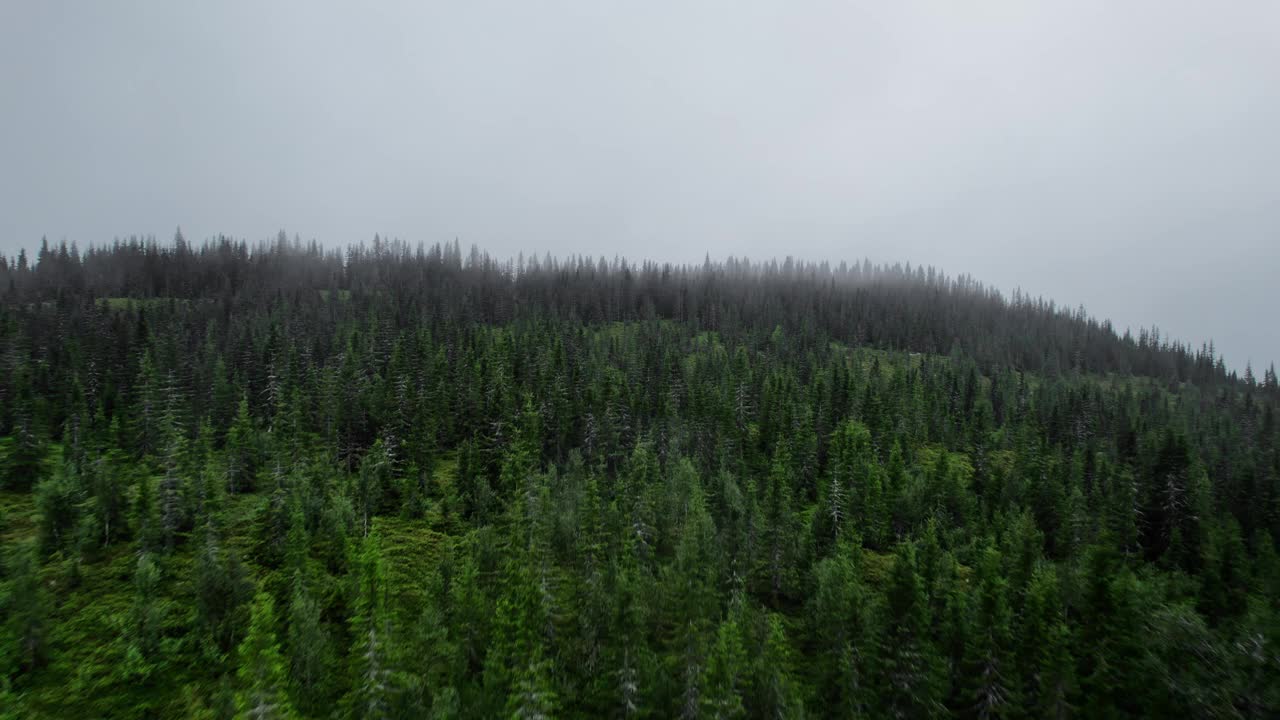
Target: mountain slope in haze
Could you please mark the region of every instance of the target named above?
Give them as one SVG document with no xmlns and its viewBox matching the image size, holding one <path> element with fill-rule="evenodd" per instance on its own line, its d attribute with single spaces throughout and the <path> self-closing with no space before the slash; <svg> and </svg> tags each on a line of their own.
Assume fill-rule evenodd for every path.
<svg viewBox="0 0 1280 720">
<path fill-rule="evenodd" d="M 1083 314 L 919 268 L 732 261 L 684 267 L 583 259 L 498 262 L 476 250 L 383 243 L 330 253 L 282 238 L 273 245 L 123 243 L 82 253 L 62 247 L 0 265 L 0 678 L 0 712 L 16 717 L 716 717 L 1267 716 L 1280 712 L 1280 437 L 1276 375 L 1230 374 L 1208 347 L 1195 351 L 1147 331 L 1132 339 Z"/>
</svg>

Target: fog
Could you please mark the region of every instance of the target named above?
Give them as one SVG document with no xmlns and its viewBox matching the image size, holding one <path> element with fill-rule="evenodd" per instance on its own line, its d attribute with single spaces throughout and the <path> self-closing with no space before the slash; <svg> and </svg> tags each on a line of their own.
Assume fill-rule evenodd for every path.
<svg viewBox="0 0 1280 720">
<path fill-rule="evenodd" d="M 730 255 L 923 263 L 1086 309 L 1123 327 L 1150 327 L 1196 345 L 1212 338 L 1234 368 L 1280 360 L 1276 280 L 1280 258 L 1280 3 L 1088 2 L 566 3 L 115 3 L 7 2 L 0 5 L 0 252 L 36 248 L 42 236 L 87 246 L 137 234 L 169 239 L 178 225 L 191 241 L 222 233 L 252 240 L 271 238 L 281 228 L 332 247 L 382 234 L 415 243 L 459 240 L 504 256 L 528 251 L 687 261 Z"/>
</svg>

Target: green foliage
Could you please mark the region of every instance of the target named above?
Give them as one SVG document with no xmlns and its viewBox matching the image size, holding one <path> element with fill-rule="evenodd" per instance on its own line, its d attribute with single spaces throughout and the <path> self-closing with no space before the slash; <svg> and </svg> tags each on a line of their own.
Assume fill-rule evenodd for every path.
<svg viewBox="0 0 1280 720">
<path fill-rule="evenodd" d="M 745 717 L 742 692 L 748 678 L 749 666 L 741 630 L 735 618 L 731 616 L 721 623 L 716 631 L 714 643 L 708 655 L 705 683 L 706 687 L 701 699 L 703 712 L 709 717 L 726 719 Z"/>
<path fill-rule="evenodd" d="M 168 603 L 161 593 L 161 580 L 159 567 L 151 554 L 145 552 L 139 556 L 134 576 L 134 597 L 123 635 L 126 644 L 124 668 L 124 675 L 134 681 L 144 681 L 164 667 L 163 625 Z"/>
<path fill-rule="evenodd" d="M 64 464 L 51 476 L 41 481 L 35 488 L 36 504 L 39 512 L 40 524 L 39 540 L 42 551 L 47 554 L 62 550 L 67 551 L 76 548 L 76 532 L 79 526 L 84 500 L 84 490 L 74 469 Z"/>
<path fill-rule="evenodd" d="M 322 620 L 321 608 L 308 591 L 300 574 L 294 580 L 288 612 L 289 681 L 296 704 L 304 710 L 317 715 L 325 706 L 325 700 L 329 695 L 329 685 L 333 662 L 329 634 Z"/>
<path fill-rule="evenodd" d="M 48 610 L 50 597 L 40 579 L 38 561 L 34 547 L 28 544 L 8 548 L 5 559 L 4 571 L 5 587 L 1 596 L 4 620 L 3 651 L 0 655 L 0 669 L 10 675 L 15 672 L 35 670 L 44 664 L 49 654 L 48 640 L 49 626 Z"/>
<path fill-rule="evenodd" d="M 928 605 L 916 567 L 916 552 L 911 544 L 902 544 L 895 556 L 892 573 L 888 581 L 876 650 L 878 705 L 895 717 L 931 717 L 943 714 L 943 681 L 941 660 L 931 642 L 928 631 L 930 622 Z"/>
<path fill-rule="evenodd" d="M 224 546 L 212 528 L 206 528 L 202 545 L 197 551 L 194 576 L 195 606 L 195 626 L 199 633 L 198 637 L 207 654 L 215 657 L 232 651 L 240 639 L 247 620 L 246 605 L 252 592 L 252 585 L 237 557 L 235 550 Z"/>
<path fill-rule="evenodd" d="M 286 665 L 276 638 L 274 601 L 269 594 L 259 592 L 252 602 L 251 618 L 247 635 L 238 647 L 238 678 L 242 688 L 237 698 L 237 717 L 256 720 L 285 719 L 293 716 L 294 712 L 286 693 L 287 682 Z"/>
<path fill-rule="evenodd" d="M 513 268 L 451 246 L 415 254 L 395 242 L 330 256 L 284 242 L 256 251 L 230 243 L 188 253 L 125 244 L 66 266 L 81 283 L 58 288 L 24 268 L 0 309 L 0 508 L 0 717 L 124 717 L 488 718 L 493 717 L 1272 717 L 1280 714 L 1280 388 L 1232 377 L 1208 348 L 1196 354 L 1150 333 L 1123 339 L 1090 319 L 910 269 L 729 264 L 690 268 L 538 260 Z"/>
<path fill-rule="evenodd" d="M 6 396 L 6 404 L 11 403 L 7 414 L 11 416 L 10 436 L 0 442 L 0 489 L 24 491 L 32 488 L 43 474 L 47 449 L 38 413 L 39 408 L 27 366 L 21 363 L 17 368 Z"/>
</svg>

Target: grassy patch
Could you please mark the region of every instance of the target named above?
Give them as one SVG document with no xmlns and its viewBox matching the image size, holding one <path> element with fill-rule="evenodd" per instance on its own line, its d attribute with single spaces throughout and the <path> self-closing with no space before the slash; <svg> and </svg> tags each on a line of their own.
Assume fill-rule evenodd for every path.
<svg viewBox="0 0 1280 720">
<path fill-rule="evenodd" d="M 393 611 L 399 617 L 408 620 L 416 617 L 425 600 L 425 580 L 438 566 L 450 537 L 431 529 L 429 520 L 414 520 L 382 516 L 374 519 L 374 525 L 379 533 L 388 586 L 388 592 Z"/>
<path fill-rule="evenodd" d="M 29 492 L 0 491 L 0 547 L 8 548 L 17 543 L 34 539 L 36 535 L 38 518 L 33 494 Z"/>
<path fill-rule="evenodd" d="M 185 306 L 190 304 L 190 300 L 184 298 L 168 297 L 136 298 L 130 297 L 110 297 L 99 300 L 103 307 L 110 310 L 119 311 L 134 311 L 141 308 L 151 308 L 163 305 L 174 304 Z"/>
</svg>

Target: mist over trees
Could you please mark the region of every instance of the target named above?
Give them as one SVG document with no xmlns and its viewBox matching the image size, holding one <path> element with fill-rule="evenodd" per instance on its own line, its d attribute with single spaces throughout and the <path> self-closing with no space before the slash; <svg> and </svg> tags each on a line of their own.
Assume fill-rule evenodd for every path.
<svg viewBox="0 0 1280 720">
<path fill-rule="evenodd" d="M 753 262 L 744 258 L 691 266 L 586 258 L 523 257 L 502 262 L 473 247 L 464 255 L 458 243 L 426 247 L 375 238 L 372 244 L 331 251 L 280 233 L 275 242 L 253 244 L 221 238 L 192 247 L 178 231 L 171 245 L 136 238 L 80 253 L 74 244 L 42 245 L 35 258 L 0 258 L 0 285 L 8 302 L 29 302 L 112 297 L 250 300 L 267 295 L 304 290 L 384 291 L 402 308 L 428 303 L 435 318 L 497 323 L 516 319 L 518 307 L 536 307 L 542 314 L 587 323 L 661 318 L 690 322 L 709 330 L 784 323 L 806 326 L 853 344 L 930 353 L 962 352 L 983 364 L 1054 373 L 1067 371 L 1132 373 L 1182 382 L 1202 382 L 1228 374 L 1211 346 L 1194 348 L 1162 335 L 1155 327 L 1121 335 L 1107 322 L 1089 317 L 1083 308 L 1070 309 L 1015 291 L 1011 298 L 967 276 L 952 278 L 931 267 L 858 263 Z"/>
<path fill-rule="evenodd" d="M 1116 717 L 1133 716 L 1270 717 L 1280 714 L 1280 393 L 1274 368 L 1230 372 L 1211 347 L 1191 348 L 1150 329 L 1133 337 L 1077 310 L 922 267 L 734 260 L 690 266 L 528 256 L 506 262 L 456 243 L 417 248 L 383 239 L 335 252 L 286 237 L 256 245 L 220 238 L 193 246 L 179 234 L 172 243 L 136 240 L 82 250 L 61 244 L 0 262 L 0 717 Z"/>
</svg>

